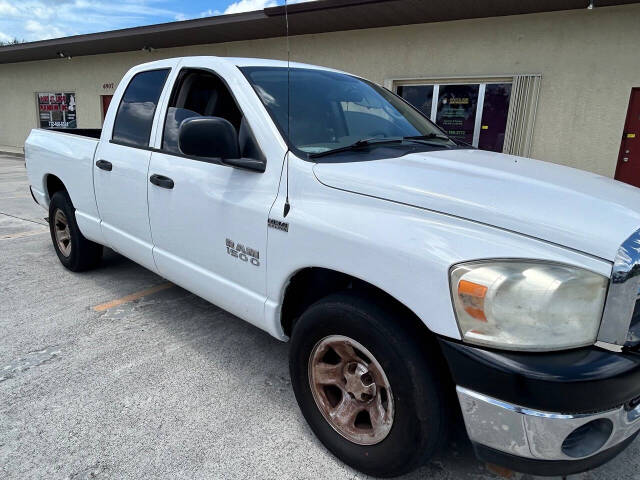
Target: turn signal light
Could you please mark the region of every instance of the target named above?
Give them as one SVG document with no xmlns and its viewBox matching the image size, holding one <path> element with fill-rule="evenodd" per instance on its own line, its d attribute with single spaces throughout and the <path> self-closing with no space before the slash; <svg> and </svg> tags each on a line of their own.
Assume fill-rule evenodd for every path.
<svg viewBox="0 0 640 480">
<path fill-rule="evenodd" d="M 464 309 L 470 316 L 478 320 L 486 322 L 487 320 L 484 311 L 484 300 L 488 289 L 486 286 L 462 279 L 458 284 L 458 293 Z"/>
</svg>

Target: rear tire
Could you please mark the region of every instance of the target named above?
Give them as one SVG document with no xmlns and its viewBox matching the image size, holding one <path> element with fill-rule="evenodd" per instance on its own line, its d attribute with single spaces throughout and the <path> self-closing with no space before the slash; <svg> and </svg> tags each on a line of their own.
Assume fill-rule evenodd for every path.
<svg viewBox="0 0 640 480">
<path fill-rule="evenodd" d="M 52 196 L 49 207 L 49 224 L 52 241 L 57 255 L 61 263 L 68 269 L 75 272 L 79 272 L 96 267 L 101 261 L 103 250 L 103 246 L 87 239 L 83 236 L 78 227 L 75 216 L 75 209 L 66 191 L 58 191 Z"/>
<path fill-rule="evenodd" d="M 296 323 L 291 337 L 290 368 L 293 389 L 304 417 L 318 438 L 336 457 L 357 470 L 378 477 L 393 477 L 412 471 L 428 460 L 446 439 L 448 416 L 445 398 L 450 383 L 443 373 L 440 353 L 436 341 L 409 321 L 405 312 L 355 292 L 347 292 L 326 297 L 308 308 Z M 387 399 L 383 415 L 376 418 L 362 413 L 385 389 L 383 380 L 387 380 L 391 398 Z M 324 375 L 332 365 L 338 381 L 325 385 L 325 377 L 315 373 L 316 369 Z M 369 357 L 360 361 L 344 360 L 345 349 L 339 342 L 346 342 L 347 351 L 356 352 L 356 358 Z M 380 430 L 381 420 L 392 418 L 392 426 Z M 344 403 L 356 401 L 356 405 L 346 415 Z M 371 375 L 376 378 L 375 387 L 370 387 Z M 356 412 L 354 423 L 344 418 L 350 418 Z M 357 374 L 355 381 L 349 370 Z M 364 387 L 357 380 L 362 379 Z"/>
</svg>

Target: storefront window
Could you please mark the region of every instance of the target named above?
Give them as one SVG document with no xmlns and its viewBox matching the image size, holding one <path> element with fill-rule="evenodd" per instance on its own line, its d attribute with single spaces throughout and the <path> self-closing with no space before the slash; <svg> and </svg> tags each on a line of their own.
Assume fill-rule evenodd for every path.
<svg viewBox="0 0 640 480">
<path fill-rule="evenodd" d="M 499 152 L 503 151 L 504 142 L 511 91 L 511 83 L 502 83 L 433 84 L 423 85 L 404 85 L 398 86 L 396 92 L 406 100 L 421 111 L 437 124 L 450 136 L 456 140 L 461 141 L 482 149 Z"/>
<path fill-rule="evenodd" d="M 77 128 L 77 111 L 76 106 L 75 93 L 48 93 L 38 93 L 37 96 L 39 115 L 39 124 L 40 128 Z"/>
<path fill-rule="evenodd" d="M 479 139 L 478 148 L 502 153 L 506 128 L 511 90 L 511 83 L 486 84 L 480 134 Z"/>
<path fill-rule="evenodd" d="M 439 92 L 436 122 L 451 138 L 472 145 L 474 134 L 477 103 L 478 99 L 479 85 L 440 85 Z"/>
<path fill-rule="evenodd" d="M 431 117 L 434 85 L 418 85 L 416 86 L 399 86 L 397 90 L 397 94 L 406 100 L 422 112 L 429 117 Z"/>
</svg>

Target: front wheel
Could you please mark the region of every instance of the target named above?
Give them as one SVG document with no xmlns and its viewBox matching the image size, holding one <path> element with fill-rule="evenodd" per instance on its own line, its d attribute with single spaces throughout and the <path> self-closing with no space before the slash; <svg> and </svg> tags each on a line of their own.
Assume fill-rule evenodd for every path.
<svg viewBox="0 0 640 480">
<path fill-rule="evenodd" d="M 303 415 L 318 438 L 337 457 L 354 468 L 367 474 L 380 477 L 397 476 L 415 469 L 431 457 L 445 437 L 447 419 L 444 398 L 445 383 L 441 377 L 436 344 L 432 342 L 420 343 L 424 336 L 417 333 L 411 323 L 397 316 L 404 313 L 356 293 L 350 292 L 330 296 L 311 306 L 300 318 L 294 327 L 291 340 L 290 367 L 293 388 Z"/>
<path fill-rule="evenodd" d="M 103 250 L 102 246 L 85 238 L 80 231 L 75 218 L 75 210 L 67 192 L 58 190 L 51 198 L 49 208 L 49 223 L 51 236 L 55 251 L 61 263 L 70 270 L 76 272 L 87 270 L 98 265 L 102 257 Z"/>
</svg>

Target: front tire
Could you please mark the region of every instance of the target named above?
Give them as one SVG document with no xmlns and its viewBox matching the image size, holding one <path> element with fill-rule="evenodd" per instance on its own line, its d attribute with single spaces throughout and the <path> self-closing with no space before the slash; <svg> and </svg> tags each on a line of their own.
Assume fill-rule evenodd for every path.
<svg viewBox="0 0 640 480">
<path fill-rule="evenodd" d="M 101 261 L 103 250 L 102 246 L 85 238 L 79 230 L 75 216 L 75 209 L 66 191 L 58 191 L 52 196 L 49 207 L 49 224 L 52 241 L 57 255 L 61 263 L 68 269 L 75 272 L 79 272 L 96 267 Z"/>
<path fill-rule="evenodd" d="M 294 392 L 305 419 L 321 442 L 337 457 L 360 472 L 379 477 L 391 477 L 406 473 L 418 467 L 431 457 L 445 439 L 447 417 L 444 398 L 448 385 L 442 374 L 437 344 L 423 335 L 406 317 L 406 313 L 357 293 L 349 292 L 329 296 L 309 307 L 295 324 L 291 338 L 290 371 Z"/>
</svg>

